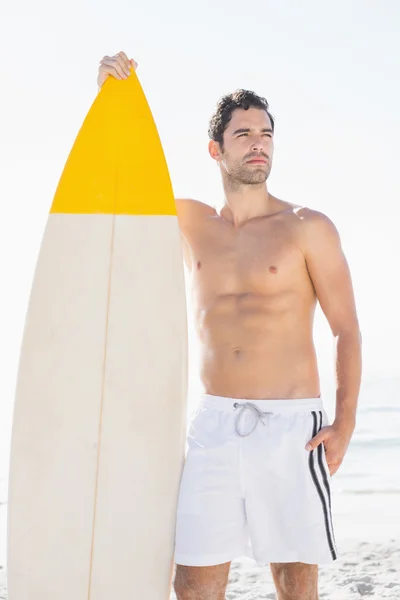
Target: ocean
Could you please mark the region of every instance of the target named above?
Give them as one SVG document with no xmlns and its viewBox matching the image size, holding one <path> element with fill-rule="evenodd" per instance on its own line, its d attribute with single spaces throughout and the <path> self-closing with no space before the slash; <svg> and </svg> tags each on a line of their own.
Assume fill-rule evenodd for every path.
<svg viewBox="0 0 400 600">
<path fill-rule="evenodd" d="M 400 541 L 400 376 L 363 384 L 360 395 L 356 428 L 344 461 L 339 470 L 332 480 L 334 520 L 339 524 L 339 544 L 340 537 L 353 538 L 363 536 L 367 539 L 374 537 L 392 538 Z M 5 561 L 7 482 L 9 431 L 3 431 L 0 440 L 0 565 L 4 565 Z M 331 418 L 334 410 L 332 393 L 326 407 Z M 192 400 L 189 404 L 188 419 L 194 406 Z"/>
<path fill-rule="evenodd" d="M 356 429 L 344 461 L 336 476 L 335 486 L 337 491 L 343 494 L 362 495 L 385 494 L 399 495 L 399 514 L 400 512 L 400 378 L 393 378 L 364 385 L 360 394 L 357 423 Z"/>
</svg>

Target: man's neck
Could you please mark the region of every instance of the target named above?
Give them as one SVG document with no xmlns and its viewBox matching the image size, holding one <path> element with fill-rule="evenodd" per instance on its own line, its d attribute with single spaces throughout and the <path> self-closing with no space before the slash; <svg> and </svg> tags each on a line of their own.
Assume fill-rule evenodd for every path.
<svg viewBox="0 0 400 600">
<path fill-rule="evenodd" d="M 228 189 L 224 184 L 225 200 L 221 209 L 217 212 L 224 220 L 230 222 L 235 229 L 252 219 L 265 216 L 273 212 L 273 197 L 269 194 L 266 183 L 258 185 L 244 185 L 239 188 L 233 189 Z"/>
</svg>

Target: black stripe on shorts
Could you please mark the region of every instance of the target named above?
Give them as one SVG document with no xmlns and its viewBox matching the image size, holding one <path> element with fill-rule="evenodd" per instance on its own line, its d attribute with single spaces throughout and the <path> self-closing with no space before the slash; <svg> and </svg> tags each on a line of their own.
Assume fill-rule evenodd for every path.
<svg viewBox="0 0 400 600">
<path fill-rule="evenodd" d="M 323 444 L 320 444 L 317 449 L 318 453 L 318 461 L 320 469 L 322 474 L 324 486 L 326 490 L 328 498 L 329 504 L 329 511 L 330 529 L 332 533 L 333 541 L 335 547 L 336 545 L 332 517 L 331 497 L 330 486 L 325 466 L 323 460 Z M 320 420 L 319 424 L 318 433 L 322 428 L 322 413 L 320 410 L 319 414 Z"/>
<path fill-rule="evenodd" d="M 314 450 L 311 450 L 309 457 L 309 466 L 312 478 L 318 493 L 322 506 L 324 517 L 326 533 L 329 547 L 333 560 L 337 559 L 334 541 L 330 526 L 332 523 L 330 508 L 330 492 L 328 492 L 329 506 L 324 495 L 322 488 L 317 475 L 314 460 Z M 327 475 L 323 467 L 322 458 L 322 448 L 318 448 L 318 461 L 325 487 L 329 489 L 329 484 L 327 479 Z M 312 411 L 313 421 L 313 439 L 317 434 L 318 429 L 317 424 L 317 415 L 315 411 Z M 322 425 L 322 414 L 320 411 L 320 420 Z"/>
</svg>

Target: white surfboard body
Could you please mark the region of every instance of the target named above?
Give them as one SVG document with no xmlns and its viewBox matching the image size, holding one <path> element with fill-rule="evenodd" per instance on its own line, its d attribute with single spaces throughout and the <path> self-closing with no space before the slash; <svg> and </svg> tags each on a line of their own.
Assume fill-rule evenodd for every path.
<svg viewBox="0 0 400 600">
<path fill-rule="evenodd" d="M 101 145 L 110 137 L 125 150 L 115 155 L 115 167 L 122 163 L 127 181 L 149 176 L 139 170 L 135 155 L 126 164 L 125 131 L 118 131 L 127 118 L 122 108 L 117 116 L 108 113 L 112 107 L 141 102 L 142 111 L 129 112 L 130 128 L 137 133 L 137 118 L 145 132 L 153 126 L 135 74 L 129 81 L 107 83 L 95 101 L 80 132 L 63 173 L 67 195 L 62 200 L 62 178 L 45 231 L 34 278 L 21 351 L 13 424 L 8 507 L 8 600 L 134 600 L 168 600 L 173 562 L 176 505 L 183 462 L 186 425 L 187 363 L 187 329 L 182 256 L 177 217 L 171 209 L 171 191 L 162 180 L 161 191 L 167 199 L 163 205 L 157 188 L 157 206 L 146 215 L 142 205 L 128 208 L 120 202 L 114 187 L 113 210 L 95 205 L 106 186 L 101 178 L 106 167 L 92 157 L 81 201 L 75 196 L 69 205 L 71 191 L 80 186 L 86 171 L 75 173 L 74 152 L 80 169 L 90 147 L 106 161 Z M 87 185 L 92 186 L 93 174 L 103 169 L 92 199 L 88 202 Z M 95 122 L 108 132 L 99 141 Z M 79 143 L 81 138 L 86 144 L 84 153 Z M 124 190 L 126 200 L 133 191 Z"/>
</svg>

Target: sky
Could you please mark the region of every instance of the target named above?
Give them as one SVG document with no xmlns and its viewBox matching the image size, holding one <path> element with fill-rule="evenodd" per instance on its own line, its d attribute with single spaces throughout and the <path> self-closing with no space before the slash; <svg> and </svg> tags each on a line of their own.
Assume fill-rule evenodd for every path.
<svg viewBox="0 0 400 600">
<path fill-rule="evenodd" d="M 48 212 L 61 172 L 78 130 L 97 93 L 96 79 L 99 59 L 122 50 L 139 63 L 138 75 L 149 101 L 162 140 L 176 196 L 194 198 L 213 205 L 224 200 L 218 172 L 207 151 L 207 124 L 219 97 L 238 88 L 248 88 L 267 98 L 276 121 L 274 163 L 268 184 L 270 192 L 284 200 L 308 206 L 326 213 L 338 227 L 351 269 L 363 339 L 364 380 L 386 379 L 399 373 L 400 300 L 399 263 L 400 257 L 399 214 L 400 102 L 400 4 L 394 0 L 337 0 L 334 4 L 317 0 L 253 0 L 250 4 L 235 0 L 203 0 L 197 3 L 181 0 L 143 2 L 70 0 L 66 2 L 15 0 L 1 3 L 0 73 L 2 83 L 0 97 L 0 170 L 1 192 L 0 247 L 1 272 L 0 319 L 0 467 L 5 464 L 22 332 L 33 273 Z M 328 325 L 319 311 L 316 318 L 315 337 L 322 379 L 333 384 L 333 343 Z M 191 387 L 197 388 L 196 345 L 189 313 Z"/>
</svg>

